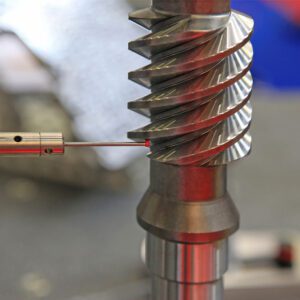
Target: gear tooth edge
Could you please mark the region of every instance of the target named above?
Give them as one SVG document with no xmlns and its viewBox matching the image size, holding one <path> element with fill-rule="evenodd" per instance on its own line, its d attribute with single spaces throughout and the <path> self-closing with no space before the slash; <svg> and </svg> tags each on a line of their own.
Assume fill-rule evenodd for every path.
<svg viewBox="0 0 300 300">
<path fill-rule="evenodd" d="M 151 94 L 138 100 L 129 102 L 128 108 L 151 119 L 150 124 L 128 133 L 128 137 L 134 140 L 150 140 L 151 148 L 150 159 L 163 163 L 178 165 L 218 166 L 227 164 L 245 157 L 251 152 L 251 137 L 248 131 L 251 123 L 252 113 L 252 108 L 249 100 L 252 92 L 253 80 L 249 70 L 253 59 L 253 49 L 249 41 L 253 31 L 254 24 L 253 19 L 241 13 L 233 11 L 221 28 L 203 29 L 193 17 L 165 16 L 149 8 L 131 13 L 129 19 L 152 31 L 146 36 L 129 43 L 129 48 L 136 53 L 152 60 L 151 64 L 129 73 L 129 79 L 152 90 Z"/>
</svg>

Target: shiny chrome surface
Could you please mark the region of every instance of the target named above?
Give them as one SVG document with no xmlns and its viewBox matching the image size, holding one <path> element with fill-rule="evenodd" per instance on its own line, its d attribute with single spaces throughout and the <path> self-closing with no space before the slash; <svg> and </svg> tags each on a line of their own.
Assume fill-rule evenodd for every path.
<svg viewBox="0 0 300 300">
<path fill-rule="evenodd" d="M 138 141 L 150 138 L 154 144 L 164 145 L 160 147 L 153 147 L 150 155 L 151 159 L 161 162 L 179 165 L 195 164 L 200 165 L 215 165 L 222 164 L 245 157 L 250 152 L 251 144 L 251 138 L 247 133 L 251 122 L 252 114 L 252 108 L 249 101 L 253 83 L 251 75 L 249 71 L 253 56 L 253 49 L 249 40 L 253 30 L 253 23 L 252 19 L 238 12 L 233 11 L 228 17 L 210 16 L 206 19 L 201 16 L 202 22 L 198 22 L 197 16 L 186 16 L 179 18 L 165 16 L 165 20 L 152 27 L 153 34 L 129 43 L 130 49 L 152 59 L 152 64 L 129 73 L 130 79 L 152 90 L 151 94 L 135 101 L 129 103 L 129 108 L 141 114 L 151 117 L 151 124 L 129 133 L 129 137 Z M 141 24 L 141 18 L 147 19 L 147 15 L 144 10 L 139 13 L 134 13 L 131 19 Z M 214 18 L 219 22 L 213 22 Z"/>
<path fill-rule="evenodd" d="M 155 235 L 148 233 L 146 244 L 146 264 L 152 276 L 152 299 L 157 300 L 172 300 L 177 299 L 192 300 L 205 299 L 218 300 L 223 299 L 223 280 L 222 278 L 228 267 L 228 244 L 227 239 L 208 243 L 181 243 L 165 240 Z"/>
<path fill-rule="evenodd" d="M 182 243 L 207 243 L 225 239 L 237 230 L 239 225 L 239 216 L 236 208 L 226 190 L 226 167 L 202 168 L 196 167 L 181 167 L 163 164 L 151 161 L 151 175 L 150 186 L 141 201 L 137 210 L 137 216 L 139 224 L 149 232 L 162 238 L 165 239 Z"/>
<path fill-rule="evenodd" d="M 64 150 L 63 137 L 61 133 L 22 133 L 19 132 L 15 133 L 0 133 L 0 155 L 12 156 L 17 155 L 25 156 L 28 155 L 33 156 L 56 155 L 60 155 L 64 154 Z"/>
<path fill-rule="evenodd" d="M 152 234 L 147 234 L 147 250 L 146 263 L 151 273 L 161 278 L 182 283 L 201 283 L 212 282 L 220 279 L 227 270 L 228 266 L 227 255 L 228 257 L 228 245 L 227 240 L 223 240 L 205 244 L 196 244 L 178 243 L 162 239 Z M 190 259 L 186 259 L 187 255 Z"/>
<path fill-rule="evenodd" d="M 12 156 L 17 155 L 24 156 L 31 155 L 35 156 L 52 155 L 64 154 L 66 148 L 74 148 L 97 147 L 150 147 L 149 141 L 141 142 L 65 142 L 64 138 L 62 133 L 35 133 L 13 132 L 2 132 L 0 135 L 0 156 Z"/>
<path fill-rule="evenodd" d="M 251 137 L 248 133 L 252 117 L 252 107 L 249 101 L 253 84 L 250 69 L 253 57 L 253 51 L 250 39 L 253 29 L 253 20 L 244 14 L 230 10 L 230 1 L 182 0 L 153 0 L 152 7 L 131 14 L 130 19 L 144 27 L 151 29 L 152 33 L 129 43 L 129 49 L 151 60 L 150 64 L 129 73 L 129 79 L 151 90 L 150 94 L 129 103 L 128 108 L 151 119 L 150 124 L 128 133 L 129 138 L 138 141 L 151 140 L 151 151 L 148 156 L 151 160 L 151 177 L 150 186 L 137 209 L 138 222 L 147 232 L 147 265 L 152 278 L 152 300 L 218 300 L 223 299 L 222 275 L 227 271 L 227 238 L 239 228 L 239 214 L 226 190 L 226 164 L 247 156 L 251 149 Z"/>
<path fill-rule="evenodd" d="M 100 142 L 65 142 L 64 145 L 66 147 L 74 148 L 93 147 L 148 147 L 147 142 L 102 142 L 98 141 Z"/>
<path fill-rule="evenodd" d="M 227 12 L 230 10 L 230 0 L 195 0 L 191 1 L 181 0 L 153 0 L 153 5 L 152 3 L 154 9 L 164 11 L 165 13 L 184 14 L 209 14 Z"/>
<path fill-rule="evenodd" d="M 181 283 L 174 281 L 165 280 L 159 277 L 155 277 L 152 282 L 152 291 L 156 291 L 152 295 L 152 300 L 175 300 L 179 299 L 188 300 L 203 300 L 207 299 L 214 300 L 223 300 L 223 283 L 222 279 L 216 281 L 210 282 L 203 284 L 191 284 Z"/>
</svg>

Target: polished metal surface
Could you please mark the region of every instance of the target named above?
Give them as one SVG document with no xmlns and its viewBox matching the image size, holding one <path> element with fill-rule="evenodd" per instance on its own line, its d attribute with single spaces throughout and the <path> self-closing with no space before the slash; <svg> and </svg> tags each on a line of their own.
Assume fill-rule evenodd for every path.
<svg viewBox="0 0 300 300">
<path fill-rule="evenodd" d="M 213 167 L 207 168 L 195 166 L 175 166 L 152 161 L 150 186 L 138 207 L 137 214 L 139 223 L 148 233 L 147 245 L 146 249 L 147 265 L 152 278 L 152 300 L 189 300 L 193 299 L 216 300 L 223 299 L 222 278 L 227 269 L 227 238 L 239 228 L 239 216 L 234 204 L 226 191 L 226 166 Z"/>
<path fill-rule="evenodd" d="M 248 134 L 252 116 L 252 108 L 249 100 L 253 83 L 249 69 L 251 65 L 253 54 L 252 46 L 249 41 L 253 28 L 253 21 L 248 17 L 236 12 L 232 12 L 224 28 L 218 28 L 202 29 L 202 23 L 197 23 L 193 16 L 172 22 L 168 18 L 154 27 L 153 33 L 143 38 L 143 47 L 138 40 L 130 43 L 130 48 L 139 53 L 147 48 L 151 54 L 152 64 L 130 73 L 129 78 L 147 87 L 151 87 L 153 93 L 145 97 L 129 103 L 129 108 L 139 113 L 150 116 L 152 120 L 151 124 L 129 133 L 129 137 L 135 140 L 151 139 L 155 147 L 150 155 L 151 159 L 164 163 L 169 163 L 177 165 L 215 165 L 224 164 L 244 157 L 250 152 L 251 138 Z M 158 58 L 156 52 L 158 47 L 160 53 Z M 219 30 L 217 36 L 215 30 Z M 177 47 L 175 41 L 180 45 Z"/>
<path fill-rule="evenodd" d="M 98 141 L 100 142 L 65 142 L 64 145 L 66 147 L 76 148 L 89 147 L 144 147 L 142 146 L 147 147 L 147 142 L 139 142 L 141 143 L 135 142 L 102 142 Z"/>
<path fill-rule="evenodd" d="M 190 284 L 182 283 L 174 281 L 167 280 L 157 277 L 155 277 L 152 282 L 152 291 L 160 291 L 153 294 L 152 299 L 158 300 L 173 299 L 199 300 L 205 299 L 218 300 L 223 300 L 223 284 L 222 280 L 212 281 L 214 282 L 209 282 L 205 284 Z"/>
<path fill-rule="evenodd" d="M 61 133 L 22 133 L 19 132 L 15 133 L 0 133 L 0 155 L 5 155 L 10 156 L 19 155 L 24 156 L 28 155 L 33 156 L 56 155 L 60 155 L 64 154 L 64 148 L 63 137 Z"/>
<path fill-rule="evenodd" d="M 239 215 L 231 198 L 226 191 L 226 167 L 200 168 L 196 166 L 182 167 L 162 164 L 152 161 L 150 171 L 150 186 L 139 204 L 137 211 L 137 217 L 139 222 L 142 227 L 153 234 L 165 239 L 185 243 L 206 243 L 224 239 L 237 230 L 239 223 Z"/>
<path fill-rule="evenodd" d="M 55 155 L 61 155 L 65 153 L 65 148 L 74 148 L 97 147 L 149 147 L 150 145 L 149 141 L 141 142 L 65 142 L 64 138 L 62 133 L 35 133 L 13 132 L 2 132 L 0 135 L 0 155 L 3 156 L 15 156 L 13 155 L 26 156 L 30 155 L 34 156 Z"/>
<path fill-rule="evenodd" d="M 230 11 L 230 0 L 195 0 L 191 1 L 181 0 L 153 0 L 153 7 L 154 9 L 162 11 L 166 13 L 183 14 L 214 14 L 226 12 Z"/>
<path fill-rule="evenodd" d="M 223 274 L 227 271 L 228 265 L 228 245 L 227 240 L 223 240 L 205 244 L 196 244 L 178 243 L 166 240 L 163 240 L 152 234 L 147 234 L 146 247 L 147 250 L 146 263 L 149 270 L 158 277 L 177 282 L 186 283 L 213 282 L 222 278 Z M 198 264 L 197 262 L 209 257 L 212 258 L 205 264 Z M 189 256 L 189 260 L 185 260 L 187 255 Z"/>
<path fill-rule="evenodd" d="M 129 138 L 138 141 L 151 140 L 151 151 L 148 156 L 151 160 L 151 176 L 150 186 L 137 209 L 137 217 L 140 225 L 148 232 L 147 263 L 152 279 L 152 300 L 223 300 L 222 278 L 227 268 L 227 238 L 239 228 L 239 214 L 226 190 L 227 163 L 246 157 L 251 151 L 251 137 L 248 133 L 252 117 L 252 107 L 249 101 L 253 84 L 250 69 L 253 57 L 253 51 L 250 39 L 254 24 L 251 18 L 239 12 L 230 10 L 230 1 L 180 0 L 153 0 L 150 8 L 135 12 L 130 15 L 131 20 L 152 31 L 150 34 L 129 43 L 129 49 L 151 60 L 150 64 L 129 73 L 129 79 L 151 90 L 150 94 L 129 103 L 129 109 L 151 118 L 151 123 L 128 134 Z"/>
</svg>

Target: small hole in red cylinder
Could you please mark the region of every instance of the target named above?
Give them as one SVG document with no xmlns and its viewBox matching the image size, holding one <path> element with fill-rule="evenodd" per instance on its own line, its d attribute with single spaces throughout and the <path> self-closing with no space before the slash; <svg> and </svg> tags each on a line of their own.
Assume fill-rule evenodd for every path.
<svg viewBox="0 0 300 300">
<path fill-rule="evenodd" d="M 53 149 L 49 148 L 48 148 L 43 151 L 47 154 L 52 154 L 53 153 Z"/>
<path fill-rule="evenodd" d="M 21 142 L 23 138 L 20 136 L 15 136 L 14 139 L 14 141 L 19 143 L 20 142 Z"/>
</svg>

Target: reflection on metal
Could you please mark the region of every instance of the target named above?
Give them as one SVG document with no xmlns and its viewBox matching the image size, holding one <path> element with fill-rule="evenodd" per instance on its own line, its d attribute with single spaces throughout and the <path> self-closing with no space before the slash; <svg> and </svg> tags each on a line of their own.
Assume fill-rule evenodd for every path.
<svg viewBox="0 0 300 300">
<path fill-rule="evenodd" d="M 222 278 L 227 269 L 227 239 L 239 227 L 239 215 L 226 189 L 226 165 L 248 155 L 251 149 L 251 138 L 248 132 L 252 117 L 252 107 L 249 101 L 253 83 L 250 71 L 253 55 L 253 51 L 250 39 L 254 24 L 251 18 L 239 12 L 230 10 L 230 1 L 226 0 L 219 1 L 153 0 L 151 8 L 136 11 L 129 16 L 131 20 L 153 32 L 129 43 L 129 49 L 151 60 L 151 64 L 129 73 L 129 79 L 141 85 L 151 89 L 151 94 L 129 103 L 129 108 L 137 113 L 150 117 L 152 123 L 127 134 L 130 138 L 136 141 L 151 140 L 151 152 L 149 156 L 151 160 L 150 185 L 137 210 L 139 224 L 147 231 L 146 262 L 152 277 L 152 300 L 223 300 L 223 287 Z"/>
<path fill-rule="evenodd" d="M 64 142 L 64 146 L 66 147 L 75 148 L 94 147 L 148 147 L 148 143 L 147 141 L 145 142 Z"/>
<path fill-rule="evenodd" d="M 52 133 L 21 133 L 0 133 L 0 155 L 5 155 L 10 156 L 19 155 L 23 156 L 30 155 L 40 156 L 45 155 L 55 155 L 64 154 L 64 147 L 63 138 L 62 134 Z"/>
<path fill-rule="evenodd" d="M 65 142 L 64 138 L 62 133 L 36 133 L 14 132 L 2 132 L 0 135 L 0 156 L 42 156 L 59 155 L 63 155 L 65 151 L 65 148 L 74 148 L 99 147 L 150 147 L 148 141 L 144 142 Z"/>
</svg>

